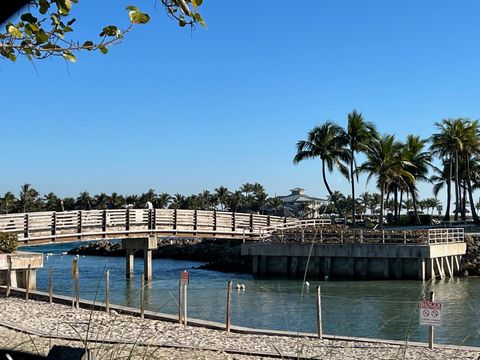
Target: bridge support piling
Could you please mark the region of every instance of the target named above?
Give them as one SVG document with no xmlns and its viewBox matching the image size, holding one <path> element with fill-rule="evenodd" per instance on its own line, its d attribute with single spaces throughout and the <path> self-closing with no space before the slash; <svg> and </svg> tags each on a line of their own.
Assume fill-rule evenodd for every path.
<svg viewBox="0 0 480 360">
<path fill-rule="evenodd" d="M 134 255 L 137 250 L 143 250 L 144 254 L 144 279 L 148 281 L 152 280 L 152 251 L 157 248 L 157 239 L 155 235 L 150 235 L 145 238 L 130 238 L 122 240 L 122 248 L 126 250 L 126 278 L 130 280 L 133 276 L 134 270 Z"/>
<path fill-rule="evenodd" d="M 152 250 L 146 249 L 144 249 L 144 277 L 146 281 L 148 281 L 152 280 Z"/>
<path fill-rule="evenodd" d="M 126 252 L 126 277 L 127 279 L 131 279 L 133 278 L 134 270 L 134 256 L 135 250 L 133 249 L 127 249 Z"/>
</svg>

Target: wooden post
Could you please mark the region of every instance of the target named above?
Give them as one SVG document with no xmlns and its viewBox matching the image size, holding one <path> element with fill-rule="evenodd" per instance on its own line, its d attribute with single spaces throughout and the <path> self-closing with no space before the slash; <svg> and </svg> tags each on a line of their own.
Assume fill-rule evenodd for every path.
<svg viewBox="0 0 480 360">
<path fill-rule="evenodd" d="M 82 228 L 83 214 L 82 216 L 83 212 L 84 211 L 80 210 L 78 212 L 78 228 L 77 230 L 79 235 L 78 238 L 81 239 L 81 235 L 83 230 Z"/>
<path fill-rule="evenodd" d="M 232 214 L 232 232 L 234 232 L 235 234 L 236 230 L 236 213 L 234 212 L 230 213 Z"/>
<path fill-rule="evenodd" d="M 198 211 L 196 210 L 194 210 L 194 224 L 193 229 L 196 231 L 198 228 Z"/>
<path fill-rule="evenodd" d="M 321 289 L 319 285 L 317 288 L 317 297 L 316 301 L 317 315 L 317 324 L 318 338 L 321 339 L 323 338 L 323 330 L 322 319 L 321 300 Z"/>
<path fill-rule="evenodd" d="M 178 302 L 178 309 L 179 323 L 182 324 L 183 318 L 183 311 L 182 290 L 181 279 L 179 279 L 179 283 Z"/>
<path fill-rule="evenodd" d="M 142 273 L 141 280 L 140 299 L 140 308 L 141 318 L 144 319 L 144 305 L 145 299 L 144 294 L 145 282 L 144 273 Z"/>
<path fill-rule="evenodd" d="M 29 214 L 27 213 L 25 214 L 24 225 L 24 237 L 27 238 L 29 237 Z"/>
<path fill-rule="evenodd" d="M 217 216 L 217 212 L 215 209 L 213 212 L 213 230 L 214 232 L 217 231 L 217 220 L 218 222 Z"/>
<path fill-rule="evenodd" d="M 28 302 L 29 296 L 30 283 L 31 269 L 31 264 L 28 264 L 27 272 L 26 277 L 26 291 L 25 293 L 26 299 Z"/>
<path fill-rule="evenodd" d="M 10 294 L 11 283 L 12 269 L 12 263 L 11 256 L 9 255 L 7 255 L 8 270 L 7 271 L 7 283 L 6 296 L 7 298 Z"/>
<path fill-rule="evenodd" d="M 49 301 L 51 305 L 53 302 L 53 271 L 52 267 L 50 267 L 49 272 Z"/>
<path fill-rule="evenodd" d="M 227 291 L 227 295 L 226 314 L 226 333 L 228 334 L 230 333 L 231 319 L 231 299 L 232 285 L 232 281 L 230 281 L 228 282 Z"/>
<path fill-rule="evenodd" d="M 175 230 L 177 229 L 177 225 L 178 211 L 177 209 L 174 209 L 173 214 L 173 229 Z"/>
<path fill-rule="evenodd" d="M 107 210 L 103 210 L 102 217 L 102 233 L 103 231 L 102 237 L 106 237 L 107 225 Z"/>
<path fill-rule="evenodd" d="M 77 269 L 76 277 L 75 277 L 76 295 L 76 308 L 79 309 L 80 293 L 79 273 L 79 272 Z"/>
<path fill-rule="evenodd" d="M 52 215 L 51 233 L 52 236 L 55 236 L 56 234 L 56 212 L 53 212 Z"/>
<path fill-rule="evenodd" d="M 128 207 L 126 210 L 126 214 L 125 223 L 126 231 L 129 232 L 130 228 L 130 210 Z"/>
<path fill-rule="evenodd" d="M 432 349 L 433 349 L 434 335 L 434 328 L 433 326 L 429 326 L 429 348 Z M 434 300 L 435 298 L 434 293 L 432 290 L 430 293 L 430 301 L 432 302 L 436 301 Z"/>
<path fill-rule="evenodd" d="M 109 312 L 110 308 L 110 304 L 109 300 L 110 294 L 110 274 L 109 270 L 107 270 L 105 276 L 106 276 L 105 281 L 105 309 L 107 313 Z"/>
<path fill-rule="evenodd" d="M 188 321 L 187 318 L 187 284 L 184 284 L 183 287 L 183 309 L 184 325 L 186 329 Z"/>
</svg>

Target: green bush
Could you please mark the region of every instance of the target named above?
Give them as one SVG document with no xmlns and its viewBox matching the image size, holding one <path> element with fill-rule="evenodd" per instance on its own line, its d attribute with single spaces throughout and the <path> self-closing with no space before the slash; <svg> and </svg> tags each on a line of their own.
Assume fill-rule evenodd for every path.
<svg viewBox="0 0 480 360">
<path fill-rule="evenodd" d="M 10 253 L 14 252 L 17 248 L 18 244 L 18 238 L 17 234 L 9 233 L 4 233 L 0 232 L 0 253 Z"/>
</svg>

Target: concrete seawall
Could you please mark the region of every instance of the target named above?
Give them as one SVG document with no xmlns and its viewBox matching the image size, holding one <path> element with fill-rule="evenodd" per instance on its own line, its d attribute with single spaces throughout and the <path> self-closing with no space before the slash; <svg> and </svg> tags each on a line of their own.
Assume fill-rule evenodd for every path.
<svg viewBox="0 0 480 360">
<path fill-rule="evenodd" d="M 279 276 L 302 277 L 308 265 L 307 275 L 315 277 L 374 279 L 428 279 L 438 277 L 452 276 L 459 268 L 461 257 L 466 251 L 466 243 L 450 243 L 417 245 L 407 244 L 336 244 L 280 243 L 259 242 L 242 244 L 241 255 L 252 258 L 252 274 L 260 276 Z"/>
</svg>

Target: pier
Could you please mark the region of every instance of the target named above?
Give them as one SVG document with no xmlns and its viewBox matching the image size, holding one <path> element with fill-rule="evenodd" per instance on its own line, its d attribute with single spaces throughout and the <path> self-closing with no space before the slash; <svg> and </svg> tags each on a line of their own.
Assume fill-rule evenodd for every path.
<svg viewBox="0 0 480 360">
<path fill-rule="evenodd" d="M 381 279 L 417 279 L 422 280 L 451 277 L 460 269 L 461 258 L 466 252 L 463 228 L 447 228 L 401 231 L 363 230 L 339 228 L 299 221 L 295 226 L 270 228 L 259 241 L 242 244 L 241 256 L 252 257 L 252 273 L 258 276 L 279 276 L 302 277 L 306 271 L 308 276 L 319 279 L 332 278 Z"/>
</svg>

